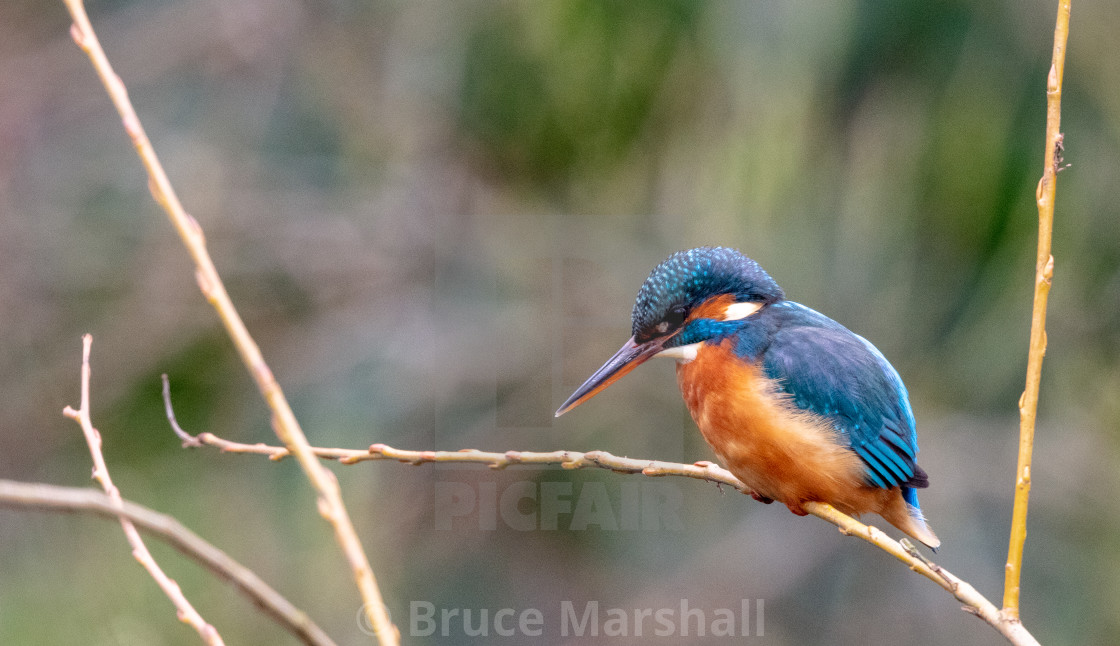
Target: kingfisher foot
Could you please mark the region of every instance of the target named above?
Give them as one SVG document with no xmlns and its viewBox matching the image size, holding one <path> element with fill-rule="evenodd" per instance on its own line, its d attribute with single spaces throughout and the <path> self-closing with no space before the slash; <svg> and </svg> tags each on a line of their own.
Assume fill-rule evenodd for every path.
<svg viewBox="0 0 1120 646">
<path fill-rule="evenodd" d="M 809 513 L 802 507 L 800 503 L 787 502 L 786 504 L 792 513 L 799 516 L 805 516 Z"/>
</svg>

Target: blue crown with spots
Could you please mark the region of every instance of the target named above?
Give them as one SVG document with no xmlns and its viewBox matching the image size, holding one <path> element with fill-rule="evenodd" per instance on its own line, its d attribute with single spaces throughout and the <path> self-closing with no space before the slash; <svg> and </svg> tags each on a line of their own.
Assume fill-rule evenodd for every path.
<svg viewBox="0 0 1120 646">
<path fill-rule="evenodd" d="M 732 294 L 738 302 L 750 301 L 771 304 L 784 298 L 783 291 L 758 263 L 732 248 L 720 247 L 700 247 L 677 252 L 655 267 L 640 289 L 632 313 L 632 333 L 636 336 L 668 317 L 674 308 L 692 308 L 712 296 L 720 294 Z"/>
</svg>

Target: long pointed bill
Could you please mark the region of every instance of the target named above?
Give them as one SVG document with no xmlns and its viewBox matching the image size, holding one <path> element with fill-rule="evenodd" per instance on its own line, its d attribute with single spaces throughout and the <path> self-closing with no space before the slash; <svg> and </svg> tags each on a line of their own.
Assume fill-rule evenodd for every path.
<svg viewBox="0 0 1120 646">
<path fill-rule="evenodd" d="M 555 413 L 556 418 L 594 396 L 650 358 L 661 352 L 667 338 L 658 338 L 638 345 L 632 336 L 615 354 L 571 395 Z"/>
</svg>

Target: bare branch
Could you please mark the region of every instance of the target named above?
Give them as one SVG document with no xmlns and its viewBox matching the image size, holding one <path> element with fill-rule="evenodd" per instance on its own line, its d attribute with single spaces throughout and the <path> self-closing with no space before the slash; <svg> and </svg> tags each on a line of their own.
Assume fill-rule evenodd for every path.
<svg viewBox="0 0 1120 646">
<path fill-rule="evenodd" d="M 163 572 L 150 553 L 132 522 L 122 515 L 120 522 L 136 559 L 149 573 L 176 607 L 179 619 L 194 628 L 205 642 L 213 646 L 222 646 L 224 642 L 216 629 L 204 620 L 183 594 L 178 584 Z M 92 477 L 98 481 L 112 502 L 118 509 L 123 506 L 122 497 L 111 479 L 101 451 L 101 436 L 92 424 L 90 414 L 90 380 L 91 376 L 90 359 L 92 336 L 87 334 L 83 336 L 83 350 L 81 370 L 81 384 L 80 407 L 77 411 L 67 405 L 62 413 L 78 422 L 84 434 L 94 465 Z"/>
<path fill-rule="evenodd" d="M 131 501 L 122 499 L 118 505 L 108 495 L 92 489 L 0 480 L 0 506 L 16 509 L 33 509 L 56 512 L 85 512 L 106 518 L 126 520 L 142 530 L 166 542 L 210 571 L 219 578 L 230 583 L 263 611 L 303 643 L 313 646 L 334 646 L 333 640 L 304 613 L 261 579 L 253 572 L 170 516 L 155 511 Z"/>
<path fill-rule="evenodd" d="M 1019 401 L 1020 435 L 1013 513 L 1006 566 L 1002 615 L 1009 621 L 1019 621 L 1020 586 L 1031 478 L 1031 466 L 1042 363 L 1046 347 L 1045 319 L 1054 266 L 1051 245 L 1057 173 L 1062 169 L 1063 136 L 1060 131 L 1061 92 L 1070 13 L 1070 0 L 1059 0 L 1054 37 L 1052 60 L 1047 86 L 1047 116 L 1043 174 L 1038 184 L 1036 195 L 1039 222 L 1034 296 L 1025 389 Z"/>
<path fill-rule="evenodd" d="M 129 99 L 126 87 L 112 68 L 85 11 L 83 0 L 64 0 L 73 20 L 71 34 L 75 42 L 88 56 L 122 119 L 122 123 L 149 175 L 149 187 L 156 202 L 164 209 L 195 263 L 197 282 L 201 291 L 217 313 L 272 413 L 273 428 L 279 439 L 296 457 L 317 495 L 320 514 L 330 523 L 350 567 L 363 601 L 363 608 L 370 625 L 382 646 L 394 646 L 399 643 L 399 631 L 393 626 L 365 552 L 344 504 L 337 481 L 316 459 L 304 434 L 280 387 L 236 309 L 207 250 L 203 232 L 197 221 L 186 212 L 179 200 Z"/>
<path fill-rule="evenodd" d="M 312 448 L 313 452 L 321 458 L 348 464 L 374 460 L 393 460 L 412 465 L 435 463 L 469 463 L 485 465 L 495 470 L 518 465 L 540 465 L 557 464 L 566 469 L 598 468 L 625 474 L 641 474 L 651 477 L 680 476 L 730 486 L 746 494 L 753 493 L 730 472 L 711 462 L 704 461 L 688 464 L 622 457 L 603 451 L 582 452 L 561 450 L 549 452 L 525 452 L 521 451 L 487 452 L 471 449 L 455 451 L 419 451 L 398 449 L 382 444 L 373 444 L 367 451 L 331 448 Z M 1014 645 L 1038 645 L 1036 641 L 1018 620 L 1010 621 L 1001 616 L 999 609 L 968 583 L 918 553 L 913 546 L 895 541 L 876 527 L 866 525 L 824 503 L 810 502 L 804 506 L 809 513 L 837 526 L 842 534 L 860 538 L 878 547 L 943 588 L 965 605 L 964 610 L 981 618 L 1002 634 Z M 208 433 L 201 433 L 193 439 L 198 443 L 184 442 L 185 446 L 212 446 L 224 452 L 262 455 L 274 460 L 281 460 L 289 455 L 284 447 L 232 442 Z"/>
<path fill-rule="evenodd" d="M 167 374 L 162 374 L 161 376 L 163 387 L 162 393 L 165 405 L 165 413 L 171 425 L 172 429 L 182 441 L 184 447 L 194 447 L 201 446 L 196 438 L 185 432 L 178 423 L 176 419 L 170 397 L 170 388 L 169 379 Z"/>
</svg>

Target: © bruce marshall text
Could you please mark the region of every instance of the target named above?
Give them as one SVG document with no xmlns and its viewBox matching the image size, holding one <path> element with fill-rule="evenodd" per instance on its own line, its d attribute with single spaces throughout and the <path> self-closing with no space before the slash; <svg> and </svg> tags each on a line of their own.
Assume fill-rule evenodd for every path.
<svg viewBox="0 0 1120 646">
<path fill-rule="evenodd" d="M 567 637 L 642 637 L 646 636 L 659 637 L 759 637 L 764 635 L 764 599 L 742 599 L 737 609 L 725 608 L 706 609 L 689 606 L 689 599 L 681 599 L 678 606 L 658 608 L 600 608 L 599 601 L 588 601 L 578 606 L 573 601 L 562 601 L 555 616 L 549 616 L 538 608 L 515 609 L 511 608 L 496 609 L 438 608 L 430 601 L 411 601 L 409 605 L 409 635 L 413 637 L 513 637 L 518 636 L 539 637 L 547 633 Z"/>
</svg>

